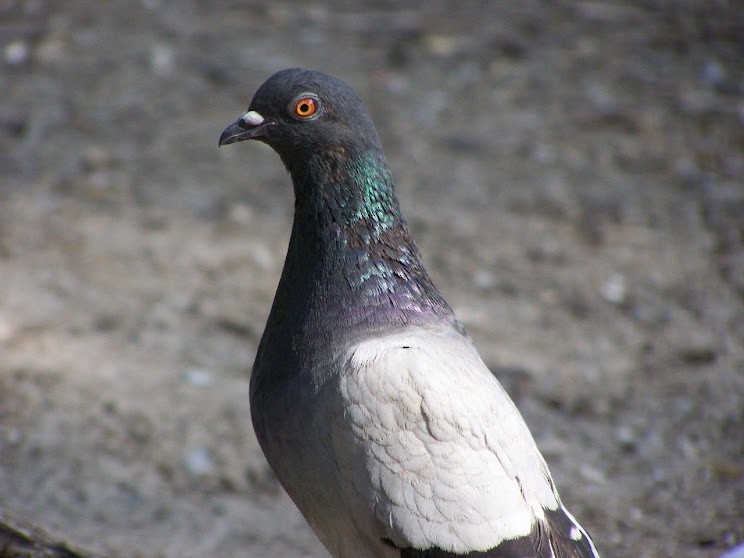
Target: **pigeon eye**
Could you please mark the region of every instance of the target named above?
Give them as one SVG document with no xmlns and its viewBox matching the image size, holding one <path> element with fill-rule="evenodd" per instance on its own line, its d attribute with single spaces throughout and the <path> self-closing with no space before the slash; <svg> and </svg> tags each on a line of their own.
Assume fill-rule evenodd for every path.
<svg viewBox="0 0 744 558">
<path fill-rule="evenodd" d="M 299 98 L 294 104 L 294 115 L 300 118 L 305 119 L 309 118 L 316 114 L 318 108 L 318 104 L 315 98 L 307 96 Z"/>
</svg>

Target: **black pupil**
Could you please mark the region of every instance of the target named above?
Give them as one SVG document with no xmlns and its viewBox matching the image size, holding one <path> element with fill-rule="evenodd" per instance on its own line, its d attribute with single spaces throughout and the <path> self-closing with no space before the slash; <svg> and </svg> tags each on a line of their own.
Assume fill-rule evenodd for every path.
<svg viewBox="0 0 744 558">
<path fill-rule="evenodd" d="M 299 108 L 299 112 L 304 114 L 310 111 L 310 105 L 308 102 L 304 102 L 300 104 Z"/>
</svg>

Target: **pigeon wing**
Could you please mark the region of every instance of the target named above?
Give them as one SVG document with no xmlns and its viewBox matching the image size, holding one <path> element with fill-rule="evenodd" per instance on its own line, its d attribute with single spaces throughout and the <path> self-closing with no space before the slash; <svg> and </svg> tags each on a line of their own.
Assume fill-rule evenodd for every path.
<svg viewBox="0 0 744 558">
<path fill-rule="evenodd" d="M 340 376 L 332 416 L 332 444 L 343 485 L 341 491 L 358 530 L 392 542 L 397 547 L 419 549 L 437 548 L 459 553 L 495 548 L 503 542 L 533 535 L 537 522 L 545 522 L 545 512 L 561 508 L 548 469 L 515 405 L 478 355 L 469 339 L 453 331 L 438 332 L 418 329 L 373 339 L 358 344 L 350 351 Z"/>
</svg>

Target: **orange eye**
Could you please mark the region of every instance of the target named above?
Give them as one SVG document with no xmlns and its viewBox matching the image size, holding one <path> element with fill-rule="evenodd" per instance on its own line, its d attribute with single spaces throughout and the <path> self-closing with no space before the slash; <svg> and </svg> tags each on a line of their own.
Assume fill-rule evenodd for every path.
<svg viewBox="0 0 744 558">
<path fill-rule="evenodd" d="M 302 97 L 296 101 L 294 107 L 294 111 L 295 115 L 301 118 L 308 118 L 312 116 L 316 113 L 317 109 L 317 102 L 314 98 L 310 97 Z"/>
</svg>

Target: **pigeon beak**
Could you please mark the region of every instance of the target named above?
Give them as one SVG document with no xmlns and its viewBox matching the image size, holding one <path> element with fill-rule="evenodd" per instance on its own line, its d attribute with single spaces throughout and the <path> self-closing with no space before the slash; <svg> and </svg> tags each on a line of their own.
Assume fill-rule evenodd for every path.
<svg viewBox="0 0 744 558">
<path fill-rule="evenodd" d="M 274 124 L 271 122 L 267 122 L 263 116 L 255 111 L 249 110 L 236 121 L 225 129 L 222 133 L 219 139 L 219 146 L 226 145 L 250 139 L 262 139 L 267 126 Z"/>
</svg>

